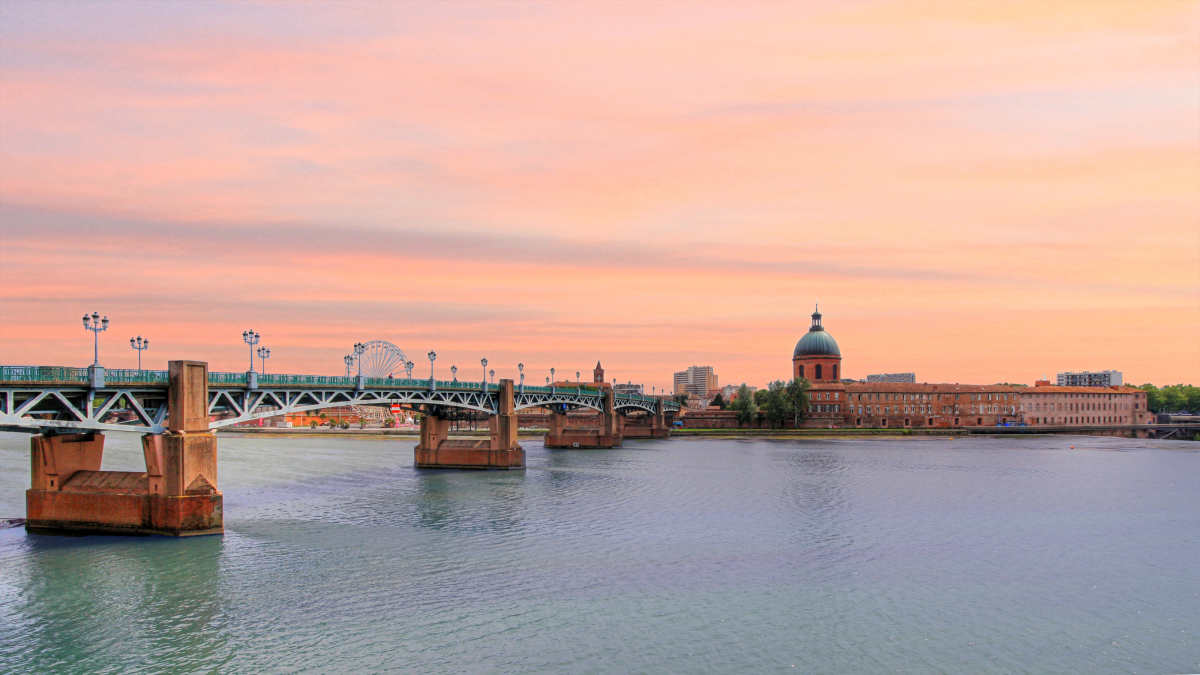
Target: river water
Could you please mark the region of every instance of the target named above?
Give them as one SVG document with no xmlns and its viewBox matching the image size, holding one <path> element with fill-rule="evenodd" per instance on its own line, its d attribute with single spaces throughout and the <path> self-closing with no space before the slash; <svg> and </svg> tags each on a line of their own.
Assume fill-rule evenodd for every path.
<svg viewBox="0 0 1200 675">
<path fill-rule="evenodd" d="M 227 533 L 222 537 L 51 537 L 27 535 L 22 528 L 0 530 L 0 673 L 884 673 L 1197 673 L 1200 662 L 1200 443 L 1099 438 L 822 440 L 756 441 L 704 440 L 633 441 L 609 451 L 548 451 L 529 439 L 527 472 L 417 472 L 410 441 L 219 436 Z M 22 517 L 28 477 L 28 436 L 0 433 L 0 517 Z M 109 435 L 104 469 L 143 470 L 137 436 Z"/>
</svg>

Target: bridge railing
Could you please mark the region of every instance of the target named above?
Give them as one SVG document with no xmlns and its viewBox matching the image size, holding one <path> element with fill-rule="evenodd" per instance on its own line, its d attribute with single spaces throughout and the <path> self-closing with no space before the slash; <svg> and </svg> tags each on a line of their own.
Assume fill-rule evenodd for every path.
<svg viewBox="0 0 1200 675">
<path fill-rule="evenodd" d="M 105 371 L 105 385 L 120 384 L 168 384 L 169 378 L 168 370 L 111 369 Z"/>
<path fill-rule="evenodd" d="M 25 382 L 52 382 L 87 383 L 89 379 L 87 368 L 52 367 L 48 366 L 1 366 L 0 371 L 0 381 Z"/>
<path fill-rule="evenodd" d="M 247 383 L 247 377 L 246 373 L 215 372 L 210 371 L 208 374 L 208 381 L 209 385 L 236 385 L 245 386 Z"/>
</svg>

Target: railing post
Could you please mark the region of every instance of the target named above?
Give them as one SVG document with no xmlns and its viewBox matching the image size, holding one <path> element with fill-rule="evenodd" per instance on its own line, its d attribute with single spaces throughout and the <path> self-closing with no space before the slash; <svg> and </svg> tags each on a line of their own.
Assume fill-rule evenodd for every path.
<svg viewBox="0 0 1200 675">
<path fill-rule="evenodd" d="M 97 365 L 88 366 L 89 387 L 94 390 L 105 388 L 105 368 Z"/>
</svg>

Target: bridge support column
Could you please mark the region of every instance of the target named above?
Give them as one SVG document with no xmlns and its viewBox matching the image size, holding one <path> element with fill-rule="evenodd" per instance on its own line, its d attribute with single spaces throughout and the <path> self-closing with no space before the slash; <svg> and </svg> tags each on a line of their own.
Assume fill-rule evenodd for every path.
<svg viewBox="0 0 1200 675">
<path fill-rule="evenodd" d="M 450 421 L 433 414 L 425 414 L 421 420 L 421 440 L 414 450 L 415 465 L 419 469 L 523 469 L 525 465 L 525 452 L 517 442 L 518 422 L 515 412 L 513 384 L 511 379 L 500 380 L 498 396 L 498 414 L 489 417 L 489 439 L 449 439 Z"/>
<path fill-rule="evenodd" d="M 32 441 L 32 487 L 27 492 L 27 529 L 34 533 L 57 534 L 87 532 L 122 534 L 158 534 L 178 536 L 223 533 L 223 495 L 217 491 L 217 458 L 215 437 L 208 431 L 207 402 L 207 368 L 203 362 L 170 361 L 170 435 L 147 435 L 142 438 L 146 472 L 100 471 L 104 440 L 100 433 L 34 437 Z"/>
<path fill-rule="evenodd" d="M 598 413 L 599 428 L 569 428 L 566 424 L 566 414 L 562 415 L 561 423 L 552 416 L 550 432 L 544 437 L 544 447 L 552 448 L 604 449 L 618 447 L 622 444 L 621 427 L 621 420 L 617 419 L 619 415 L 614 410 L 615 405 L 613 391 L 605 391 L 602 406 L 603 410 Z"/>
</svg>

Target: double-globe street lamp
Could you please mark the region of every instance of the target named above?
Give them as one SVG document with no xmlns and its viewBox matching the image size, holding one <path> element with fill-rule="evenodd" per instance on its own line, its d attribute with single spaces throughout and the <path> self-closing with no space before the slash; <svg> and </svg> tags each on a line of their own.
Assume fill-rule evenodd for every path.
<svg viewBox="0 0 1200 675">
<path fill-rule="evenodd" d="M 430 350 L 427 355 L 431 365 L 431 374 L 430 379 L 432 383 L 434 381 L 434 377 L 433 364 L 437 357 L 436 351 Z"/>
<path fill-rule="evenodd" d="M 346 366 L 345 376 L 349 378 L 351 371 L 355 359 L 353 355 L 346 355 L 343 359 Z"/>
<path fill-rule="evenodd" d="M 131 348 L 132 348 L 138 351 L 138 370 L 142 370 L 141 357 L 141 352 L 148 348 L 149 344 L 149 339 L 143 339 L 140 335 L 135 338 L 130 338 Z"/>
<path fill-rule="evenodd" d="M 260 358 L 262 365 L 262 372 L 265 376 L 265 359 L 270 358 L 271 350 L 265 347 L 260 347 L 257 351 L 257 353 Z"/>
<path fill-rule="evenodd" d="M 106 316 L 102 319 L 99 314 L 94 312 L 91 316 L 85 314 L 83 317 L 83 325 L 85 329 L 93 332 L 94 336 L 94 362 L 93 366 L 99 367 L 98 356 L 98 333 L 107 330 L 109 322 Z"/>
<path fill-rule="evenodd" d="M 243 332 L 243 340 L 250 346 L 250 372 L 254 372 L 253 361 L 255 353 L 254 347 L 259 343 L 261 336 L 252 329 Z"/>
</svg>

